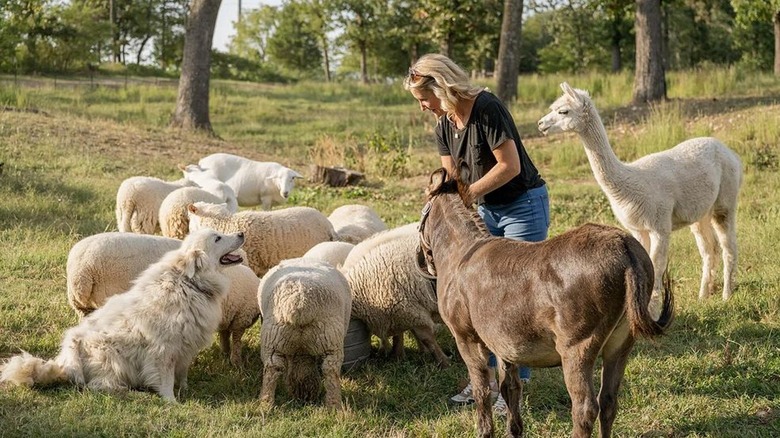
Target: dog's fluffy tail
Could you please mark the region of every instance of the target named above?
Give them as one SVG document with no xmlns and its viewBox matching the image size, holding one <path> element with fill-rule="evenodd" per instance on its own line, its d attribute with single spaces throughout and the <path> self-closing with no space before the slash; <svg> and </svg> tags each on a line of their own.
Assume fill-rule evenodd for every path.
<svg viewBox="0 0 780 438">
<path fill-rule="evenodd" d="M 64 368 L 53 360 L 45 360 L 36 357 L 27 352 L 23 351 L 21 355 L 14 356 L 5 363 L 0 366 L 0 383 L 18 386 L 46 386 L 66 382 L 69 380 Z"/>
</svg>

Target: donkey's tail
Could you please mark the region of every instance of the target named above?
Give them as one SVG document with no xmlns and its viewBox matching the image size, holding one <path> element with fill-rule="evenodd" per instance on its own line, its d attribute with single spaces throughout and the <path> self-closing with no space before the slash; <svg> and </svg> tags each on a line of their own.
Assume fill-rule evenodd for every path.
<svg viewBox="0 0 780 438">
<path fill-rule="evenodd" d="M 631 260 L 631 266 L 626 271 L 626 280 L 627 292 L 626 303 L 631 332 L 634 336 L 642 335 L 647 337 L 651 337 L 663 334 L 670 327 L 674 317 L 674 301 L 670 279 L 665 272 L 663 278 L 663 289 L 661 297 L 652 297 L 654 272 L 651 260 L 645 251 L 635 239 L 631 238 L 633 245 L 627 243 L 627 252 Z M 661 309 L 655 311 L 659 314 L 658 318 L 654 318 L 650 309 L 657 305 L 656 298 L 660 299 Z"/>
<path fill-rule="evenodd" d="M 0 383 L 16 386 L 45 386 L 69 381 L 67 374 L 62 366 L 53 360 L 44 360 L 36 357 L 22 350 L 22 354 L 12 357 L 5 363 L 0 366 Z"/>
</svg>

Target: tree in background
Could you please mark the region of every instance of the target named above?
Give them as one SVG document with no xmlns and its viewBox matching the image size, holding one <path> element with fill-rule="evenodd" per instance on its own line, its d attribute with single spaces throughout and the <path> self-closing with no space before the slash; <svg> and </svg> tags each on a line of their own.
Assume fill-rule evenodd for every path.
<svg viewBox="0 0 780 438">
<path fill-rule="evenodd" d="M 342 31 L 340 40 L 349 50 L 355 50 L 360 62 L 359 75 L 361 82 L 365 84 L 369 83 L 368 66 L 368 59 L 372 48 L 381 36 L 382 14 L 386 10 L 387 4 L 382 0 L 337 0 L 335 7 L 341 12 L 336 15 L 336 22 L 340 24 Z"/>
<path fill-rule="evenodd" d="M 523 7 L 523 0 L 504 0 L 503 17 L 498 55 L 497 84 L 497 96 L 503 101 L 507 103 L 516 99 L 517 95 L 519 64 L 519 56 Z"/>
<path fill-rule="evenodd" d="M 731 0 L 735 13 L 736 28 L 735 37 L 737 46 L 742 50 L 742 61 L 747 65 L 754 68 L 763 69 L 773 68 L 774 75 L 780 75 L 780 0 Z"/>
<path fill-rule="evenodd" d="M 258 8 L 242 14 L 242 20 L 235 23 L 236 34 L 231 40 L 228 47 L 229 53 L 258 63 L 264 63 L 268 61 L 268 42 L 275 32 L 278 24 L 278 7 L 267 5 L 262 5 Z"/>
<path fill-rule="evenodd" d="M 203 130 L 213 135 L 209 115 L 209 94 L 211 49 L 214 31 L 221 0 L 192 0 L 191 8 L 187 23 L 176 107 L 171 122 L 171 126 L 191 130 Z"/>
<path fill-rule="evenodd" d="M 666 99 L 665 69 L 663 63 L 661 13 L 660 0 L 636 0 L 636 65 L 633 96 L 633 104 L 642 104 Z"/>
<path fill-rule="evenodd" d="M 310 21 L 311 17 L 307 10 L 301 2 L 291 1 L 282 5 L 277 14 L 277 23 L 275 31 L 270 36 L 268 40 L 268 52 L 270 61 L 299 75 L 310 76 L 321 67 L 322 58 L 316 34 L 311 30 Z"/>
<path fill-rule="evenodd" d="M 334 15 L 336 12 L 335 7 L 336 5 L 335 0 L 308 0 L 303 2 L 303 11 L 307 19 L 309 29 L 316 37 L 322 57 L 322 65 L 325 82 L 331 82 L 331 60 L 330 55 L 331 49 L 330 34 L 334 29 Z"/>
<path fill-rule="evenodd" d="M 664 33 L 665 45 L 664 50 L 667 69 L 687 69 L 709 64 L 731 64 L 739 60 L 739 54 L 736 50 L 731 33 L 734 20 L 734 13 L 728 0 L 664 0 L 662 4 L 662 10 L 664 18 Z"/>
</svg>

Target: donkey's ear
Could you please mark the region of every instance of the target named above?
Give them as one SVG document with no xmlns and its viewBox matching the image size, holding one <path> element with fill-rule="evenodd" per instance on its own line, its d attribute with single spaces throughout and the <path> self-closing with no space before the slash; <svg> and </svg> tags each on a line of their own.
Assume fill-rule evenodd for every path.
<svg viewBox="0 0 780 438">
<path fill-rule="evenodd" d="M 469 184 L 471 171 L 467 162 L 461 159 L 458 164 L 458 172 L 457 177 L 460 182 Z"/>
<path fill-rule="evenodd" d="M 440 188 L 443 183 L 447 180 L 447 170 L 443 167 L 434 171 L 431 175 L 428 189 L 428 193 L 431 193 L 435 191 Z"/>
</svg>

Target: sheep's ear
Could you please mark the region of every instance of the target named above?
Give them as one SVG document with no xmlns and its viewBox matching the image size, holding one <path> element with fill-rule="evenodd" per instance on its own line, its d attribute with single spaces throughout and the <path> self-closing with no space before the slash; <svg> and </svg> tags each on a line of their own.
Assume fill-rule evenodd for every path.
<svg viewBox="0 0 780 438">
<path fill-rule="evenodd" d="M 178 164 L 177 165 L 178 169 L 182 171 L 185 171 L 186 167 L 187 166 L 181 163 L 180 163 Z"/>
<path fill-rule="evenodd" d="M 198 215 L 197 214 L 199 213 L 199 209 L 198 208 L 194 203 L 191 203 L 187 205 L 187 209 L 190 213 Z"/>
<path fill-rule="evenodd" d="M 291 174 L 293 178 L 303 178 L 303 176 L 297 172 L 293 170 L 290 170 Z"/>
</svg>

